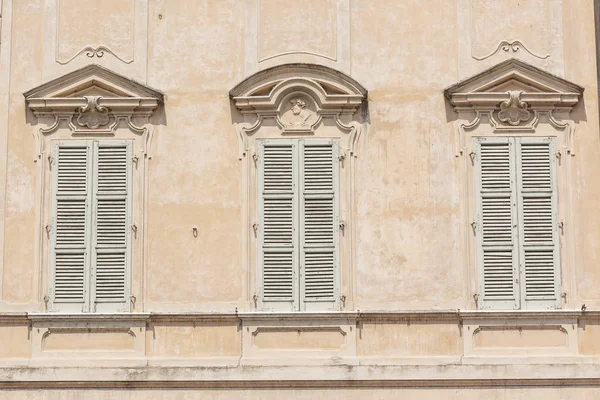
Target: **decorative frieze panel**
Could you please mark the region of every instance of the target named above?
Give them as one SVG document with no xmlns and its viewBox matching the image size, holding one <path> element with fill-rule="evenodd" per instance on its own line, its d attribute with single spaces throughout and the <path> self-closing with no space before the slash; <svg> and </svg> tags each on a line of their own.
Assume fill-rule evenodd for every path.
<svg viewBox="0 0 600 400">
<path fill-rule="evenodd" d="M 44 3 L 45 11 L 44 36 L 44 80 L 51 79 L 84 66 L 91 62 L 97 63 L 141 80 L 146 78 L 148 27 L 148 2 L 144 0 L 107 0 L 100 2 L 92 0 L 48 0 Z"/>
<path fill-rule="evenodd" d="M 299 3 L 293 0 L 250 0 L 244 3 L 245 13 L 245 74 L 251 74 L 259 70 L 286 63 L 308 62 L 321 64 L 347 72 L 350 70 L 350 0 L 310 0 Z"/>
<path fill-rule="evenodd" d="M 462 78 L 475 73 L 483 67 L 489 67 L 508 58 L 517 58 L 560 75 L 564 74 L 562 16 L 564 0 L 532 0 L 528 1 L 514 0 L 499 1 L 493 0 L 457 0 L 457 16 L 459 61 L 459 77 Z"/>
</svg>

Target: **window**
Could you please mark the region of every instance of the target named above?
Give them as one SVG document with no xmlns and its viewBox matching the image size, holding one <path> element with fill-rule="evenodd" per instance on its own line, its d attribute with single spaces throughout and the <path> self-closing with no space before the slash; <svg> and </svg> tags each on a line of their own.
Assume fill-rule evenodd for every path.
<svg viewBox="0 0 600 400">
<path fill-rule="evenodd" d="M 258 194 L 260 256 L 259 286 L 262 309 L 278 311 L 293 311 L 330 310 L 339 308 L 339 243 L 338 144 L 336 140 L 326 139 L 274 139 L 260 141 L 258 145 L 259 181 Z"/>
<path fill-rule="evenodd" d="M 132 170 L 131 143 L 127 141 L 63 141 L 55 142 L 52 149 L 52 200 L 50 290 L 51 310 L 65 312 L 102 312 L 129 311 L 129 303 L 131 252 L 131 206 Z"/>
<path fill-rule="evenodd" d="M 490 309 L 540 309 L 555 308 L 560 305 L 559 297 L 560 283 L 558 225 L 557 220 L 557 206 L 555 138 L 542 138 L 519 137 L 515 138 L 475 138 L 476 195 L 477 213 L 475 225 L 478 247 L 479 287 L 480 307 Z"/>
</svg>

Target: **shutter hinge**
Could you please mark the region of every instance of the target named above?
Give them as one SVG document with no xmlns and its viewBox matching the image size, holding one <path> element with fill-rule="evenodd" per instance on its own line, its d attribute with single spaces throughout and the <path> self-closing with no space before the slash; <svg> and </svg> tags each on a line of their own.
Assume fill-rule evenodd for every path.
<svg viewBox="0 0 600 400">
<path fill-rule="evenodd" d="M 254 232 L 255 236 L 257 236 L 258 228 L 259 228 L 259 224 L 255 222 L 252 224 L 252 228 Z"/>
<path fill-rule="evenodd" d="M 255 166 L 257 166 L 259 161 L 259 157 L 257 153 L 253 153 L 252 158 L 254 162 Z"/>
<path fill-rule="evenodd" d="M 479 295 L 480 294 L 476 293 L 472 295 L 474 296 L 473 297 L 476 307 L 478 307 Z"/>
<path fill-rule="evenodd" d="M 51 234 L 52 228 L 51 224 L 47 224 L 46 223 L 45 228 L 47 235 L 48 239 L 49 239 Z"/>
<path fill-rule="evenodd" d="M 477 223 L 476 221 L 472 221 L 470 225 L 471 225 L 474 235 L 476 232 L 477 227 Z"/>
<path fill-rule="evenodd" d="M 257 294 L 254 294 L 252 298 L 253 298 L 253 300 L 255 308 L 257 307 L 258 298 Z"/>
<path fill-rule="evenodd" d="M 45 306 L 45 310 L 48 311 L 48 306 L 50 298 L 49 298 L 48 294 L 45 294 L 43 298 L 43 299 Z"/>
<path fill-rule="evenodd" d="M 131 227 L 132 233 L 133 231 L 134 238 L 137 238 L 137 234 L 138 228 L 136 224 L 132 224 Z"/>
<path fill-rule="evenodd" d="M 473 151 L 472 150 L 469 154 L 470 160 L 471 158 L 472 165 L 476 164 L 475 163 L 475 159 L 476 153 Z"/>
<path fill-rule="evenodd" d="M 132 162 L 135 163 L 137 169 L 138 165 L 139 157 L 135 156 L 132 157 Z"/>
<path fill-rule="evenodd" d="M 52 156 L 50 155 L 48 155 L 49 169 L 53 168 L 52 167 L 53 162 L 54 160 Z"/>
<path fill-rule="evenodd" d="M 345 233 L 345 225 L 346 227 L 345 221 L 340 221 L 339 226 L 340 231 L 343 233 Z"/>
<path fill-rule="evenodd" d="M 558 225 L 559 228 L 561 232 L 561 235 L 564 235 L 564 222 L 565 221 L 561 220 Z"/>
<path fill-rule="evenodd" d="M 338 156 L 338 159 L 343 169 L 344 165 L 344 161 L 346 157 L 345 153 L 343 153 Z"/>
</svg>

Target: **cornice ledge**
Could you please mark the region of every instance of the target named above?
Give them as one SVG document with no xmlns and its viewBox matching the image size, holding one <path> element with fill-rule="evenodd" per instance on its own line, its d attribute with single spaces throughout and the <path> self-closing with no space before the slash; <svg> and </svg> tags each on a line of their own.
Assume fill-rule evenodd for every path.
<svg viewBox="0 0 600 400">
<path fill-rule="evenodd" d="M 466 109 L 487 109 L 492 110 L 499 109 L 500 103 L 510 100 L 510 92 L 477 92 L 475 93 L 454 93 L 447 96 L 457 111 L 462 111 Z M 542 107 L 550 109 L 560 108 L 563 109 L 566 107 L 570 108 L 576 105 L 581 97 L 581 93 L 552 93 L 524 92 L 520 94 L 520 100 L 524 101 L 531 107 Z"/>
<path fill-rule="evenodd" d="M 317 320 L 408 320 L 455 321 L 469 319 L 547 319 L 551 320 L 568 318 L 591 319 L 600 319 L 600 310 L 508 310 L 504 311 L 488 310 L 467 310 L 453 309 L 451 310 L 392 310 L 308 312 L 161 312 L 113 313 L 60 313 L 36 312 L 32 313 L 22 312 L 0 312 L 0 322 L 14 321 L 18 322 L 59 321 L 105 322 L 110 321 L 230 321 L 280 320 L 284 321 Z"/>
<path fill-rule="evenodd" d="M 79 108 L 84 107 L 89 103 L 89 97 L 64 97 L 30 98 L 26 99 L 27 107 L 33 111 L 35 116 L 60 115 L 68 115 L 80 113 Z M 153 112 L 159 105 L 159 99 L 146 97 L 102 97 L 98 96 L 96 99 L 96 104 L 101 107 L 107 107 L 112 114 L 134 114 L 140 112 Z"/>
<path fill-rule="evenodd" d="M 519 319 L 523 320 L 530 319 L 563 319 L 588 317 L 593 318 L 600 318 L 600 310 L 596 311 L 566 310 L 462 310 L 457 313 L 463 319 Z"/>
<path fill-rule="evenodd" d="M 102 322 L 125 321 L 146 321 L 150 317 L 150 313 L 100 313 L 96 314 L 92 313 L 83 313 L 79 314 L 73 313 L 28 313 L 27 318 L 33 322 L 57 322 L 61 321 L 66 322 Z M 2 314 L 0 314 L 0 322 L 2 319 Z"/>
</svg>

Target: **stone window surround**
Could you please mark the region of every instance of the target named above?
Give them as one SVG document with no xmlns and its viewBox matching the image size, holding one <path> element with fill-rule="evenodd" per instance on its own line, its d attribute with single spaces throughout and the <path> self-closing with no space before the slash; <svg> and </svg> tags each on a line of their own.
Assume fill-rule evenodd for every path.
<svg viewBox="0 0 600 400">
<path fill-rule="evenodd" d="M 145 246 L 147 233 L 145 229 L 147 203 L 148 163 L 151 158 L 153 131 L 150 119 L 163 101 L 164 95 L 158 91 L 95 64 L 91 64 L 32 89 L 24 93 L 28 116 L 32 121 L 32 134 L 36 143 L 33 160 L 36 164 L 36 226 L 34 247 L 35 261 L 34 283 L 37 296 L 36 303 L 39 310 L 48 311 L 48 282 L 51 217 L 51 176 L 50 165 L 53 140 L 131 140 L 133 144 L 132 152 L 133 166 L 132 228 L 133 232 L 131 275 L 131 311 L 142 310 L 144 304 L 135 304 L 138 299 L 143 300 L 144 282 L 144 262 L 147 258 Z"/>
<path fill-rule="evenodd" d="M 366 112 L 367 90 L 345 74 L 327 67 L 309 64 L 286 64 L 267 69 L 249 77 L 230 90 L 230 96 L 238 112 L 233 115 L 239 146 L 239 159 L 242 163 L 243 201 L 243 237 L 244 247 L 243 258 L 245 275 L 244 294 L 248 310 L 257 310 L 258 283 L 257 279 L 258 253 L 256 230 L 258 221 L 257 198 L 257 173 L 254 160 L 257 155 L 256 139 L 297 138 L 334 138 L 339 140 L 340 158 L 340 219 L 344 225 L 343 232 L 340 238 L 340 265 L 341 285 L 340 310 L 352 309 L 354 298 L 354 275 L 353 268 L 355 247 L 354 204 L 354 180 L 359 139 L 366 127 L 362 112 Z M 292 110 L 298 104 L 302 105 L 302 111 Z"/>
<path fill-rule="evenodd" d="M 563 272 L 561 289 L 563 306 L 577 301 L 575 267 L 573 257 L 574 248 L 573 237 L 568 228 L 572 220 L 570 199 L 572 188 L 570 184 L 575 153 L 574 148 L 574 135 L 576 124 L 571 113 L 583 94 L 584 88 L 536 67 L 515 59 L 510 59 L 445 89 L 444 94 L 456 112 L 454 124 L 455 156 L 458 160 L 461 172 L 459 176 L 462 223 L 462 247 L 468 255 L 468 272 L 465 284 L 470 298 L 464 306 L 470 309 L 478 307 L 478 287 L 477 242 L 470 224 L 475 220 L 475 195 L 473 163 L 471 159 L 475 137 L 556 137 L 556 144 L 558 163 L 557 168 L 559 237 L 561 250 L 559 269 Z"/>
</svg>

